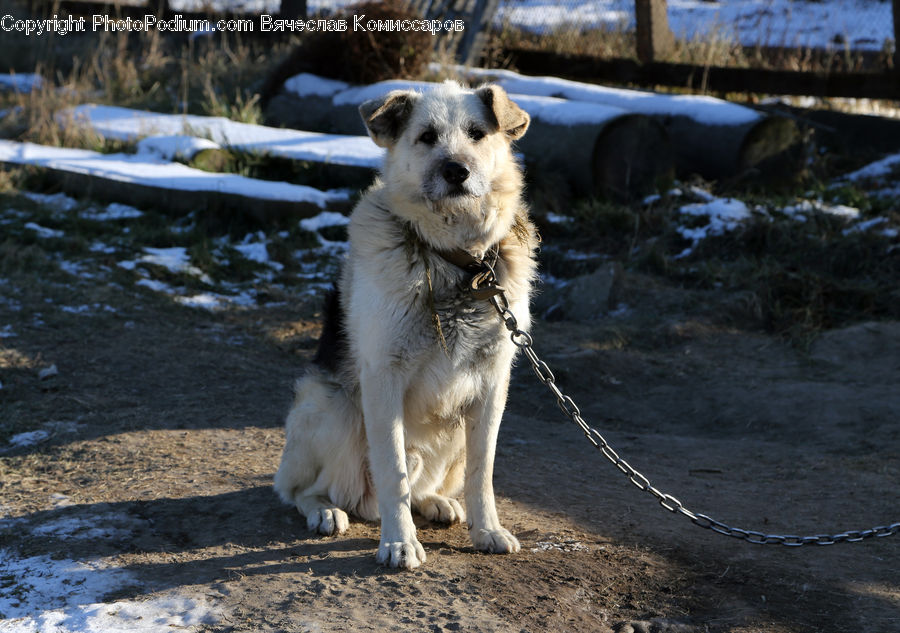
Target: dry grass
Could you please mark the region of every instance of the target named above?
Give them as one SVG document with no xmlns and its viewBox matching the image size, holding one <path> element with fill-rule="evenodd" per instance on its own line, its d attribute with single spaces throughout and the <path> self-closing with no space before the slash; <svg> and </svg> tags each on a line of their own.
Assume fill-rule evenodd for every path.
<svg viewBox="0 0 900 633">
<path fill-rule="evenodd" d="M 742 46 L 734 31 L 723 25 L 717 25 L 706 35 L 687 38 L 676 36 L 673 50 L 655 61 L 696 65 L 802 71 L 808 72 L 827 71 L 857 71 L 866 69 L 891 67 L 889 52 L 874 53 L 852 50 L 848 47 L 840 51 L 832 52 L 786 45 L 782 47 Z M 636 59 L 636 34 L 624 22 L 617 25 L 606 25 L 589 29 L 582 29 L 576 26 L 565 26 L 538 35 L 507 25 L 495 31 L 492 35 L 486 56 L 488 65 L 494 67 L 505 67 L 509 65 L 506 51 L 517 49 L 541 50 L 557 53 L 611 59 Z"/>
<path fill-rule="evenodd" d="M 44 144 L 107 150 L 114 149 L 92 134 L 71 125 L 61 127 L 55 117 L 58 112 L 83 102 L 105 103 L 164 112 L 219 115 L 246 122 L 259 123 L 262 117 L 258 94 L 264 69 L 289 46 L 289 42 L 246 40 L 237 35 L 224 33 L 188 40 L 151 31 L 129 35 L 97 33 L 20 37 L 15 33 L 0 33 L 0 72 L 38 72 L 45 80 L 43 88 L 30 93 L 0 93 L 0 108 L 13 108 L 15 113 L 0 120 L 0 136 Z M 24 9 L 5 0 L 0 0 L 0 8 L 24 18 Z"/>
</svg>

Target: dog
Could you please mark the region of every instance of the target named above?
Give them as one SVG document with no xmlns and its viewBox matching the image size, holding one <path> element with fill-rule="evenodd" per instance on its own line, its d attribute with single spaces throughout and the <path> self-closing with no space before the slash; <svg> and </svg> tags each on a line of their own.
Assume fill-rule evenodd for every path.
<svg viewBox="0 0 900 633">
<path fill-rule="evenodd" d="M 467 522 L 474 549 L 494 553 L 519 552 L 520 542 L 501 525 L 495 506 L 492 478 L 496 444 L 516 348 L 495 308 L 478 289 L 475 277 L 491 270 L 487 294 L 502 292 L 521 329 L 530 327 L 529 300 L 535 274 L 538 237 L 523 200 L 523 174 L 512 153 L 512 143 L 526 132 L 531 119 L 499 86 L 489 85 L 470 91 L 449 80 L 424 93 L 398 90 L 360 105 L 359 111 L 374 143 L 388 150 L 379 176 L 356 205 L 348 225 L 349 251 L 325 311 L 323 330 L 311 368 L 295 385 L 295 399 L 286 421 L 286 443 L 274 486 L 283 501 L 296 505 L 310 529 L 325 535 L 342 534 L 349 526 L 348 514 L 382 524 L 376 561 L 389 567 L 416 568 L 427 560 L 412 518 L 413 510 L 430 521 L 449 524 Z M 455 498 L 463 489 L 466 509 Z"/>
</svg>

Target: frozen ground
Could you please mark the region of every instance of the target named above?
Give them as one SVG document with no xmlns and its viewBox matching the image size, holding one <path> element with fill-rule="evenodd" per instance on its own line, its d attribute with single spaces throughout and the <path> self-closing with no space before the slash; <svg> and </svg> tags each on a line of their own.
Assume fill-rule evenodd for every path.
<svg viewBox="0 0 900 633">
<path fill-rule="evenodd" d="M 471 551 L 465 529 L 418 525 L 430 560 L 421 570 L 399 575 L 374 564 L 377 526 L 355 522 L 343 538 L 319 539 L 308 534 L 297 512 L 278 503 L 269 483 L 284 439 L 280 427 L 291 385 L 315 349 L 320 296 L 341 260 L 343 215 L 333 213 L 242 233 L 209 233 L 202 249 L 188 239 L 200 212 L 160 225 L 154 211 L 98 205 L 62 195 L 5 196 L 0 212 L 3 230 L 34 257 L 22 271 L 10 268 L 20 251 L 9 246 L 0 281 L 0 430 L 6 434 L 0 448 L 0 633 L 313 632 L 350 631 L 448 632 L 597 631 L 645 630 L 672 633 L 889 633 L 897 615 L 896 546 L 892 539 L 792 552 L 743 544 L 702 531 L 660 509 L 600 458 L 561 417 L 526 366 L 517 368 L 498 453 L 496 482 L 502 518 L 523 542 L 522 554 L 494 558 Z M 893 520 L 897 505 L 896 360 L 900 333 L 892 323 L 869 323 L 827 333 L 806 356 L 773 337 L 704 323 L 696 314 L 712 301 L 710 291 L 694 292 L 629 275 L 623 308 L 591 323 L 538 323 L 535 338 L 566 391 L 627 459 L 685 502 L 753 530 L 816 532 L 869 527 Z M 835 215 L 849 231 L 897 230 L 893 220 L 867 217 L 854 207 L 817 196 L 763 206 L 685 185 L 644 201 L 644 207 L 669 203 L 690 248 L 756 218 L 810 224 Z M 549 244 L 575 263 L 597 253 L 567 252 L 562 244 Z M 555 215 L 548 222 L 567 225 L 573 220 Z"/>
</svg>

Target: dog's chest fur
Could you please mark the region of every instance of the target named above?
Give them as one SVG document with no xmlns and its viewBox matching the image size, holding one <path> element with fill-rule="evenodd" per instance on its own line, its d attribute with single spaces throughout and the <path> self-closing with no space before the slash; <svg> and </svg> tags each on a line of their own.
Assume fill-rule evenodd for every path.
<svg viewBox="0 0 900 633">
<path fill-rule="evenodd" d="M 487 300 L 475 297 L 464 288 L 471 274 L 442 258 L 409 235 L 408 227 L 379 209 L 364 209 L 351 222 L 351 253 L 344 269 L 339 287 L 340 296 L 326 315 L 325 333 L 317 357 L 317 363 L 333 372 L 348 393 L 358 394 L 360 372 L 365 366 L 380 365 L 407 377 L 405 405 L 407 415 L 424 422 L 456 422 L 473 402 L 491 386 L 491 377 L 496 374 L 496 360 L 502 356 L 511 357 L 509 339 L 495 310 Z M 509 271 L 503 247 L 496 268 L 501 286 L 507 280 Z"/>
</svg>

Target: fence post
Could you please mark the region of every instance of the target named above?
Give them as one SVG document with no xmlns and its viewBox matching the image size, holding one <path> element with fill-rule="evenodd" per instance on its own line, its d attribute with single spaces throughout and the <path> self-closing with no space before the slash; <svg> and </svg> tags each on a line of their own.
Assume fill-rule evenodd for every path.
<svg viewBox="0 0 900 633">
<path fill-rule="evenodd" d="M 147 5 L 150 10 L 157 16 L 163 16 L 168 10 L 168 4 L 167 0 L 148 0 Z"/>
<path fill-rule="evenodd" d="M 900 0 L 893 0 L 892 5 L 893 22 L 894 42 L 894 47 L 895 47 L 893 59 L 894 63 L 894 70 L 896 73 L 900 73 Z"/>
<path fill-rule="evenodd" d="M 280 16 L 287 19 L 305 19 L 307 16 L 307 4 L 306 0 L 281 0 L 280 5 Z"/>
<path fill-rule="evenodd" d="M 674 37 L 668 25 L 666 0 L 635 0 L 637 51 L 638 59 L 643 63 L 648 63 L 659 57 L 668 54 L 674 48 Z M 899 0 L 893 0 L 896 8 Z"/>
</svg>

